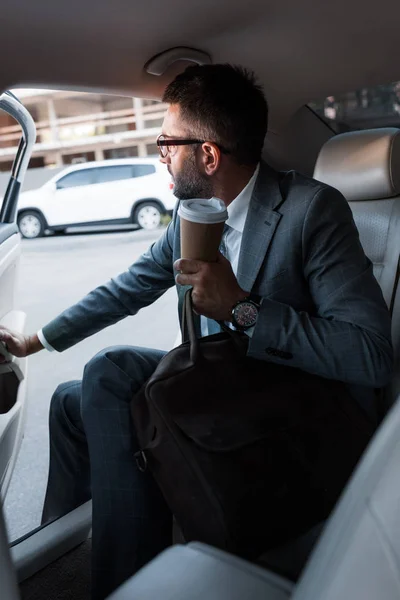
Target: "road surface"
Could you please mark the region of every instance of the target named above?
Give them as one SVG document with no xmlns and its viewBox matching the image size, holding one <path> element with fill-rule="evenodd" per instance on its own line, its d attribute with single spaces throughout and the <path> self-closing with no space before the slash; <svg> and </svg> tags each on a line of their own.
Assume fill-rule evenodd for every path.
<svg viewBox="0 0 400 600">
<path fill-rule="evenodd" d="M 153 305 L 86 340 L 63 353 L 43 351 L 29 358 L 28 391 L 28 406 L 25 436 L 5 503 L 6 520 L 11 540 L 15 540 L 39 525 L 47 477 L 48 463 L 48 411 L 51 395 L 59 383 L 73 379 L 80 379 L 85 363 L 102 348 L 118 344 L 146 346 L 168 350 L 174 345 L 178 329 L 175 288 L 173 288 Z M 66 308 L 78 300 L 95 287 L 124 270 L 162 234 L 162 230 L 151 232 L 138 230 L 90 234 L 73 234 L 62 236 L 51 236 L 35 240 L 23 240 L 20 278 L 16 307 L 27 313 L 27 332 L 34 332 Z"/>
</svg>

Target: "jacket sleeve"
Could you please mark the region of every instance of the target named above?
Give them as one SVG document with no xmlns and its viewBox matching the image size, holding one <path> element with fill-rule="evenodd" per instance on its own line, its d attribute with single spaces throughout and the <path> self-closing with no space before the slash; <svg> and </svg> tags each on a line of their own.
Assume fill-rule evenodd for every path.
<svg viewBox="0 0 400 600">
<path fill-rule="evenodd" d="M 136 314 L 140 309 L 153 303 L 175 283 L 173 269 L 173 244 L 175 221 L 173 219 L 164 233 L 128 270 L 92 291 L 80 301 L 63 312 L 43 328 L 42 332 L 47 342 L 56 350 L 60 352 L 76 344 L 86 338 L 130 315 Z"/>
<path fill-rule="evenodd" d="M 249 347 L 249 356 L 282 364 L 287 364 L 327 378 L 340 380 L 344 382 L 374 387 L 381 387 L 387 384 L 391 377 L 393 357 L 391 341 L 391 325 L 389 313 L 380 288 L 373 274 L 371 262 L 365 257 L 349 205 L 340 193 L 333 188 L 323 187 L 317 191 L 307 211 L 303 226 L 302 241 L 303 273 L 308 285 L 315 307 L 315 313 L 299 312 L 288 305 L 269 299 L 262 299 L 260 312 Z"/>
</svg>

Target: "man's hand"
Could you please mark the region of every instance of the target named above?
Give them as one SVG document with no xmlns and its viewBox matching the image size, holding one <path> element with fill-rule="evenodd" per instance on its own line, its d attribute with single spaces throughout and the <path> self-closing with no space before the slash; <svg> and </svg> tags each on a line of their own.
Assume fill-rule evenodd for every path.
<svg viewBox="0 0 400 600">
<path fill-rule="evenodd" d="M 179 272 L 176 276 L 176 282 L 182 285 L 191 285 L 193 288 L 192 294 L 193 306 L 196 312 L 209 318 L 217 320 L 230 321 L 232 308 L 236 302 L 242 300 L 249 294 L 241 289 L 232 270 L 231 264 L 220 252 L 216 262 L 208 262 L 186 259 L 179 259 L 174 264 L 174 269 Z"/>
<path fill-rule="evenodd" d="M 20 333 L 12 331 L 7 328 L 0 326 L 0 342 L 6 345 L 7 351 L 11 354 L 17 357 L 25 357 L 42 349 L 43 347 L 36 335 L 30 336 L 26 336 Z M 0 364 L 7 362 L 1 352 L 1 345 L 0 347 Z"/>
</svg>

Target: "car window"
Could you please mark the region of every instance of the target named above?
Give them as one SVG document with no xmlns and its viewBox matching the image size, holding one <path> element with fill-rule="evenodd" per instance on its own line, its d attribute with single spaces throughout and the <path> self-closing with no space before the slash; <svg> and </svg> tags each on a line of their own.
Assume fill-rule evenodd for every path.
<svg viewBox="0 0 400 600">
<path fill-rule="evenodd" d="M 144 164 L 139 164 L 137 165 L 121 165 L 101 167 L 95 169 L 96 173 L 95 179 L 96 183 L 103 183 L 134 178 L 156 173 L 156 169 L 154 165 Z"/>
<path fill-rule="evenodd" d="M 338 133 L 355 130 L 384 127 L 400 127 L 400 82 L 395 82 L 388 84 L 361 88 L 354 91 L 329 96 L 322 100 L 310 103 L 310 107 Z"/>
<path fill-rule="evenodd" d="M 84 169 L 69 174 L 61 178 L 57 182 L 57 189 L 64 189 L 73 187 L 84 186 L 94 183 L 94 169 Z"/>
<path fill-rule="evenodd" d="M 133 177 L 139 177 L 148 175 L 153 174 L 157 171 L 154 165 L 144 164 L 142 165 L 133 165 Z"/>
<path fill-rule="evenodd" d="M 96 183 L 103 183 L 121 180 L 129 179 L 133 177 L 132 170 L 132 165 L 122 165 L 120 166 L 100 167 L 95 169 L 96 173 L 95 179 Z"/>
<path fill-rule="evenodd" d="M 134 262 L 150 244 L 164 234 L 164 226 L 148 231 L 137 229 L 130 194 L 114 193 L 121 177 L 130 177 L 124 181 L 133 188 L 147 176 L 158 178 L 158 171 L 167 173 L 165 165 L 158 167 L 156 161 L 147 160 L 148 151 L 157 156 L 156 136 L 159 132 L 150 117 L 166 110 L 167 106 L 156 101 L 94 93 L 89 94 L 68 90 L 35 89 L 17 90 L 36 123 L 37 139 L 24 183 L 23 192 L 38 190 L 40 197 L 44 196 L 40 188 L 48 182 L 58 180 L 61 185 L 80 192 L 77 202 L 47 202 L 46 206 L 58 220 L 60 227 L 38 239 L 22 240 L 21 283 L 16 301 L 19 309 L 27 312 L 31 330 L 45 325 L 51 317 L 59 313 L 111 277 L 126 269 L 127 261 Z M 36 402 L 34 411 L 28 411 L 24 439 L 4 506 L 9 539 L 13 541 L 40 525 L 49 468 L 49 406 L 54 392 L 60 383 L 80 378 L 85 364 L 103 348 L 110 345 L 129 344 L 133 336 L 138 346 L 155 346 L 168 351 L 174 343 L 177 333 L 175 289 L 171 289 L 158 303 L 140 312 L 131 327 L 126 319 L 77 345 L 69 355 L 43 352 L 34 356 L 31 364 L 28 399 Z M 16 122 L 0 117 L 0 196 L 6 188 L 12 163 L 17 151 L 21 132 Z M 98 173 L 109 182 L 107 195 L 101 197 L 88 195 L 92 188 L 86 186 L 96 182 Z M 126 219 L 110 210 L 110 198 L 129 204 Z M 91 209 L 102 211 L 90 226 L 65 228 L 65 222 L 82 224 Z M 174 196 L 166 193 L 168 186 L 160 174 L 160 195 L 169 203 L 167 209 L 173 209 Z M 38 248 L 43 252 L 44 263 L 37 260 Z M 60 276 L 59 294 L 54 293 L 54 286 Z M 87 264 L 82 277 L 79 268 L 80 264 Z M 159 193 L 154 190 L 149 196 L 157 198 Z M 106 218 L 110 218 L 110 224 L 102 225 Z M 113 220 L 126 222 L 112 224 Z M 151 220 L 151 204 L 148 219 Z M 34 287 L 29 283 L 32 276 Z"/>
</svg>

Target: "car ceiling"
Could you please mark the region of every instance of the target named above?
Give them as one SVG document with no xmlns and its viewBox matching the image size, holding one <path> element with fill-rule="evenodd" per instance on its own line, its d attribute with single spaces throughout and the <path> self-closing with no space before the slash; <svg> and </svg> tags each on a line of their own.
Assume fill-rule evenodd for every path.
<svg viewBox="0 0 400 600">
<path fill-rule="evenodd" d="M 382 0 L 375 2 L 364 0 L 251 0 L 205 0 L 195 2 L 186 0 L 148 0 L 144 1 L 120 0 L 5 0 L 1 6 L 1 44 L 3 59 L 0 74 L 0 89 L 21 86 L 63 88 L 124 94 L 159 99 L 166 84 L 189 63 L 181 62 L 173 64 L 162 77 L 147 74 L 143 66 L 156 54 L 177 46 L 185 46 L 208 52 L 213 62 L 238 63 L 254 69 L 265 89 L 270 106 L 272 128 L 279 129 L 298 108 L 310 100 L 319 99 L 331 94 L 400 79 L 400 63 L 398 56 L 400 33 L 400 2 L 396 0 Z"/>
</svg>

